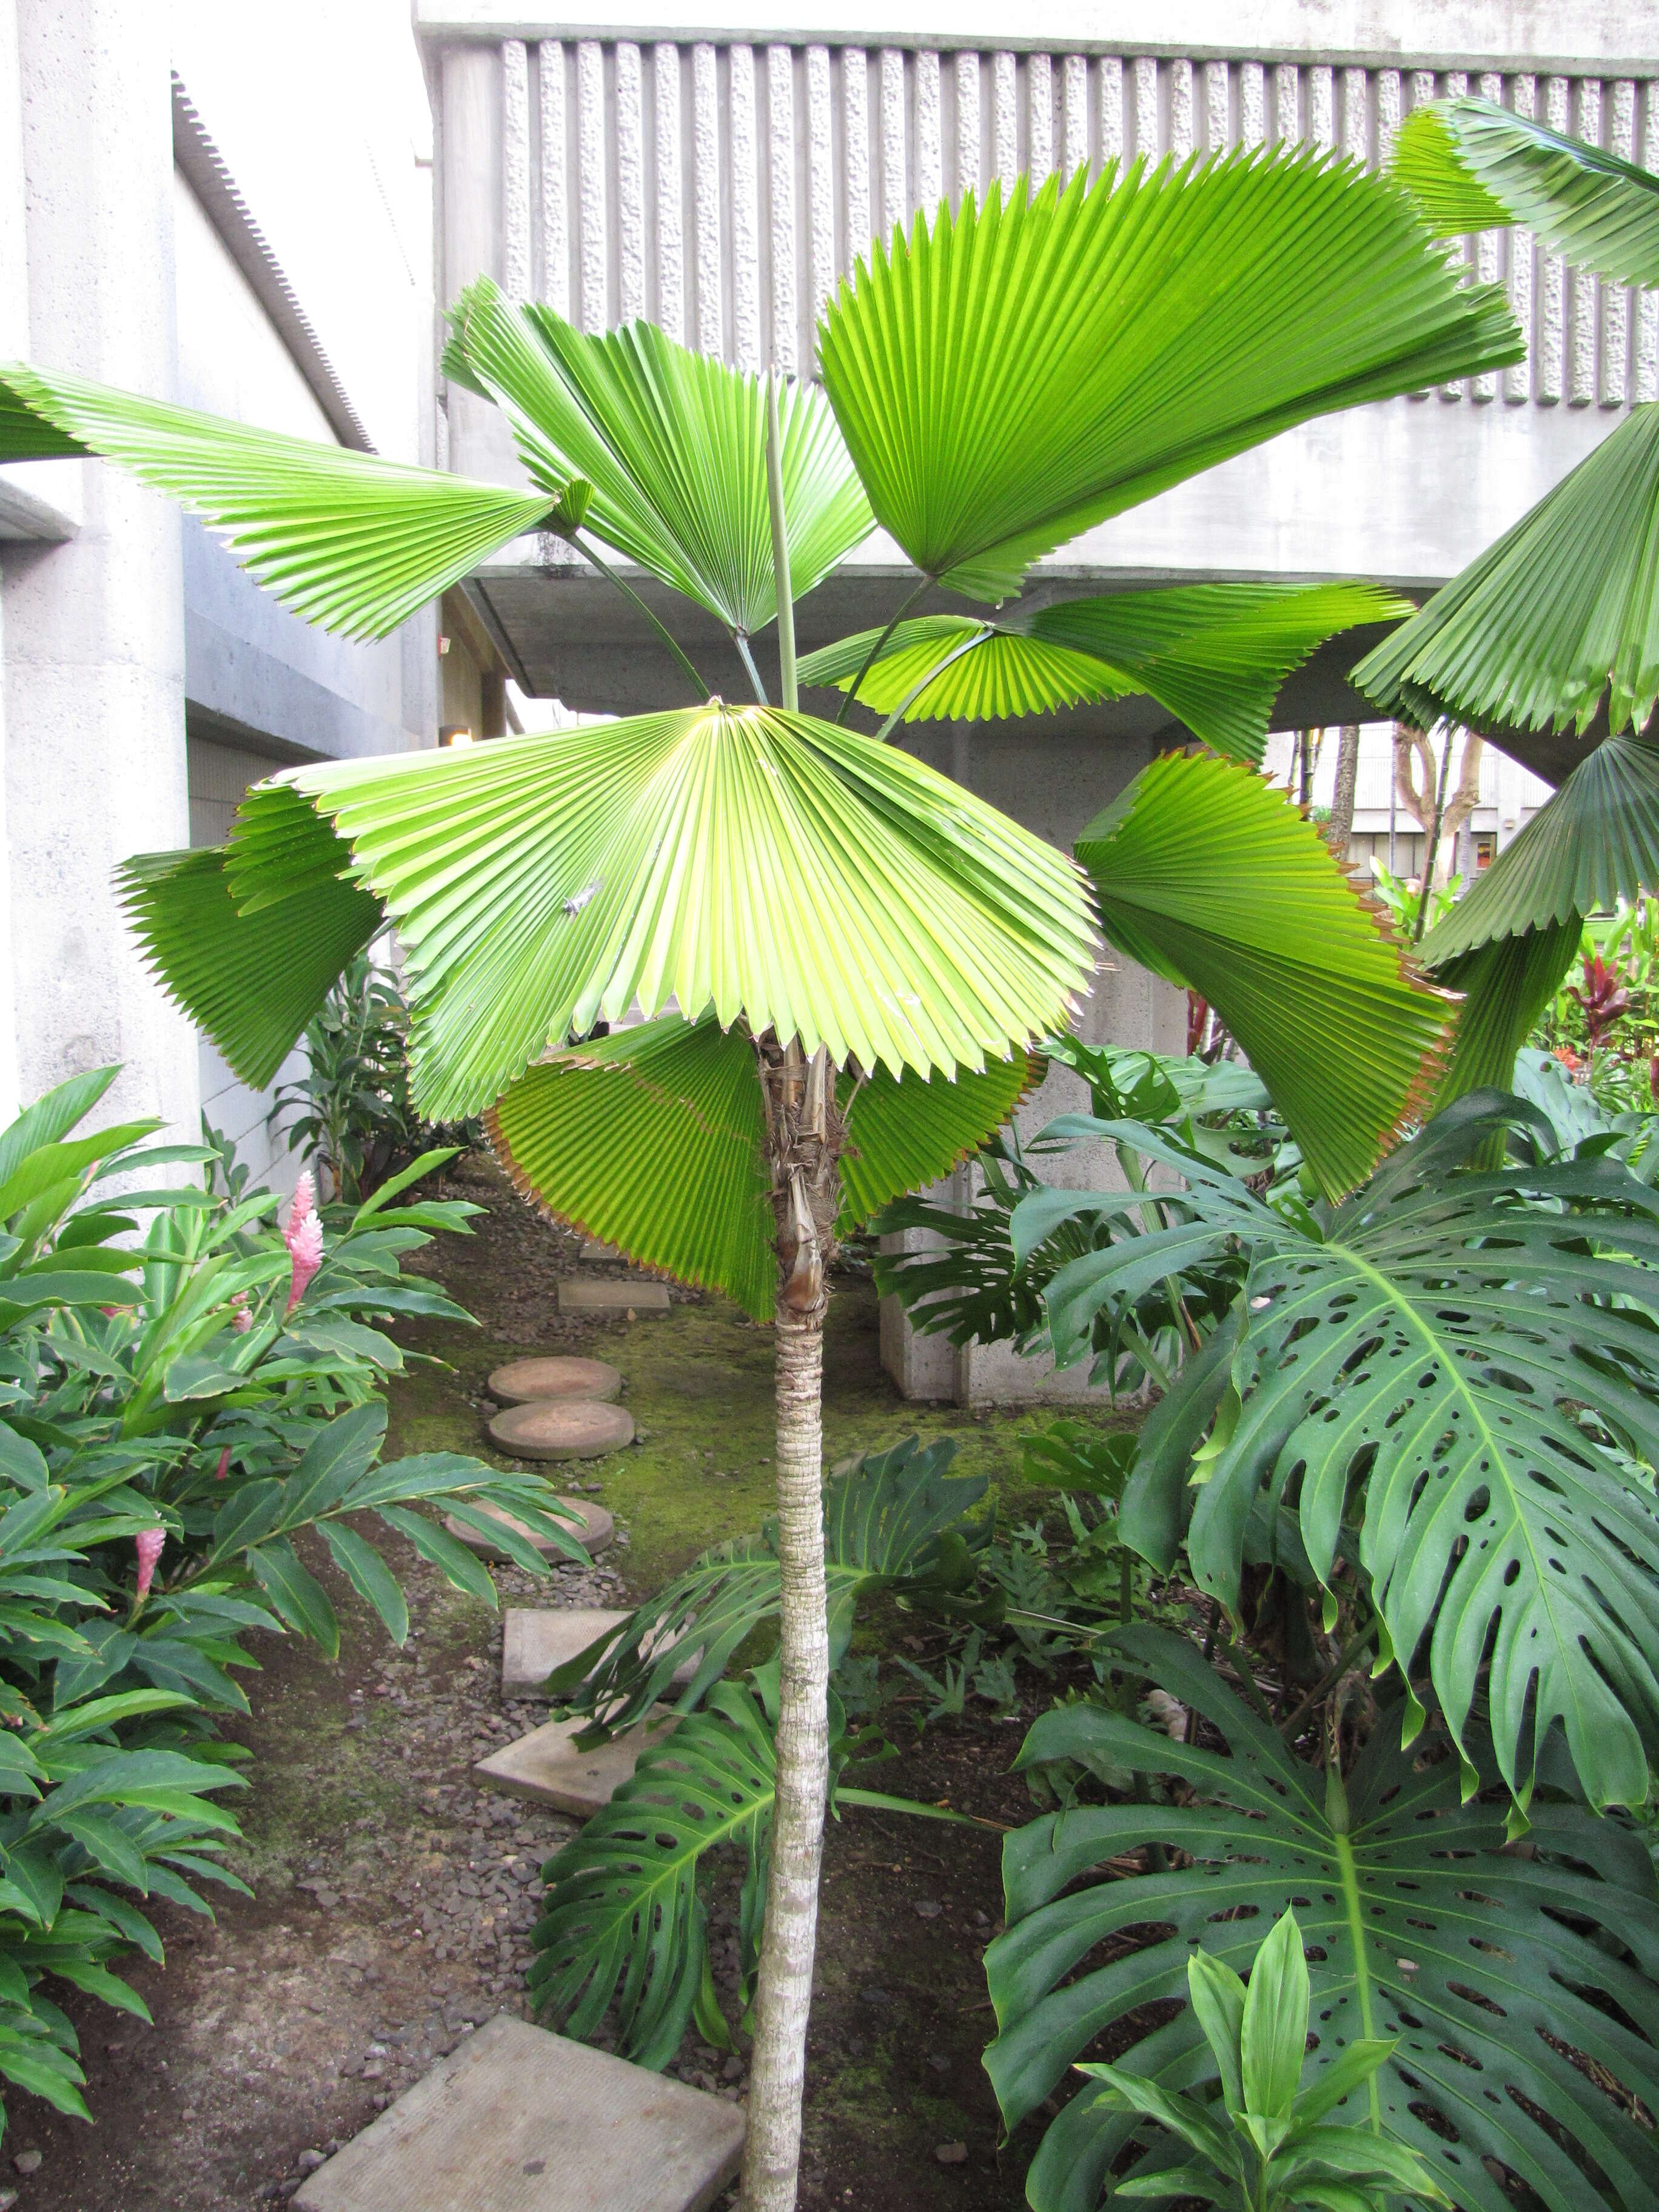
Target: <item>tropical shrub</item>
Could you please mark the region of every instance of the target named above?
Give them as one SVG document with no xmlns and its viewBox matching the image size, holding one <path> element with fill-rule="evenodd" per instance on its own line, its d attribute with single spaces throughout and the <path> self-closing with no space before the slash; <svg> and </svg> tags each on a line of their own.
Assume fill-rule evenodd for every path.
<svg viewBox="0 0 1659 2212">
<path fill-rule="evenodd" d="M 476 1527 L 492 1505 L 584 1557 L 541 1483 L 447 1453 L 379 1463 L 387 1417 L 375 1385 L 405 1357 L 377 1324 L 406 1313 L 468 1318 L 430 1285 L 399 1275 L 398 1260 L 440 1230 L 465 1231 L 469 1207 L 398 1197 L 446 1155 L 428 1156 L 362 1206 L 319 1216 L 303 1191 L 283 1233 L 270 1226 L 273 1194 L 155 1180 L 165 1170 L 222 1166 L 213 1147 L 149 1145 L 149 1122 L 75 1134 L 114 1078 L 107 1068 L 60 1085 L 0 1135 L 0 2075 L 85 2118 L 74 2029 L 49 1993 L 54 1978 L 143 2015 L 143 2002 L 112 1968 L 136 1948 L 159 1959 L 161 1942 L 139 1902 L 155 1895 L 204 1912 L 203 1882 L 237 1885 L 217 1858 L 239 1832 L 216 1797 L 243 1784 L 213 1728 L 216 1714 L 248 1710 L 235 1674 L 255 1665 L 247 1632 L 294 1631 L 336 1652 L 339 1626 L 325 1589 L 302 1561 L 295 1540 L 312 1530 L 399 1643 L 409 1629 L 403 1590 L 363 1522 L 405 1538 L 455 1584 L 494 1602 L 489 1576 L 423 1509 L 438 1504 Z M 542 1565 L 531 1544 L 488 1524 L 525 1566 Z"/>
<path fill-rule="evenodd" d="M 332 1196 L 355 1200 L 399 1151 L 413 1149 L 420 1132 L 409 1095 L 408 1010 L 395 973 L 360 952 L 347 965 L 302 1036 L 307 1066 L 296 1081 L 278 1089 L 270 1115 L 274 1121 L 288 1113 L 287 1144 L 325 1170 Z"/>
</svg>

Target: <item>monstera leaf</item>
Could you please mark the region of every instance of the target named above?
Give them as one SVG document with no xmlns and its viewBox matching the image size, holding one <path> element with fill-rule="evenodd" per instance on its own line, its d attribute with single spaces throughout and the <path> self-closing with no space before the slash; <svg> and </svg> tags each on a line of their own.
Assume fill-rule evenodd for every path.
<svg viewBox="0 0 1659 2212">
<path fill-rule="evenodd" d="M 696 1654 L 698 1663 L 677 1698 L 675 1710 L 688 1713 L 702 1702 L 744 1640 L 779 1611 L 780 1583 L 775 1528 L 770 1523 L 763 1532 L 715 1548 L 549 1678 L 548 1692 L 595 1723 L 580 1741 L 594 1741 L 635 1723 L 666 1696 L 681 1662 Z M 862 1455 L 838 1468 L 824 1496 L 828 1607 L 832 1663 L 844 1652 L 860 1599 L 881 1588 L 916 1597 L 954 1590 L 972 1577 L 971 1551 L 989 1541 L 989 1525 L 964 1534 L 962 1524 L 986 1492 L 985 1479 L 946 1474 L 956 1445 L 945 1438 L 923 1449 L 914 1435 L 880 1455 Z"/>
<path fill-rule="evenodd" d="M 1292 1758 L 1276 1733 L 1236 1699 L 1186 1638 L 1139 1627 L 1113 1639 L 1129 1665 L 1203 1716 L 1226 1750 L 1177 1743 L 1100 1705 L 1078 1703 L 1043 1715 L 1021 1749 L 1022 1767 L 1060 1759 L 1180 1781 L 1179 1800 L 1077 1807 L 1032 1821 L 1004 1845 L 1007 1927 L 986 1955 L 999 2032 L 985 2062 L 1011 2130 L 1052 2094 L 1094 2040 L 1188 1995 L 1188 1963 L 1196 1948 L 1242 1969 L 1272 1921 L 1293 1905 L 1307 1948 L 1316 2047 L 1304 2064 L 1314 2091 L 1356 2042 L 1392 2036 L 1398 2043 L 1346 2115 L 1416 2151 L 1463 2212 L 1513 2212 L 1507 2175 L 1552 2212 L 1583 2212 L 1588 2204 L 1651 2212 L 1656 2201 L 1651 2132 L 1632 2106 L 1659 2098 L 1659 1905 L 1649 1856 L 1626 1826 L 1565 1803 L 1535 1807 L 1528 1854 L 1506 1851 L 1503 1802 L 1461 1802 L 1458 1758 L 1436 1736 L 1401 1749 L 1398 1707 L 1384 1713 L 1346 1782 Z M 1048 2129 L 1026 2182 L 1035 2212 L 1092 2212 L 1137 2122 L 1085 2082 Z M 1215 2061 L 1190 2007 L 1133 2042 L 1117 2066 L 1172 2092 L 1215 2079 Z M 1153 1844 L 1191 1863 L 1118 1880 L 1112 1863 Z"/>
<path fill-rule="evenodd" d="M 1182 1535 L 1199 1584 L 1234 1608 L 1253 1515 L 1265 1504 L 1293 1510 L 1314 1573 L 1328 1582 L 1348 1514 L 1363 1511 L 1358 1551 L 1392 1652 L 1408 1668 L 1421 1656 L 1455 1741 L 1468 1742 L 1477 1692 L 1485 1698 L 1498 1770 L 1523 1802 L 1556 1724 L 1592 1802 L 1641 1804 L 1648 1791 L 1648 1752 L 1659 1745 L 1659 1514 L 1629 1462 L 1659 1462 L 1659 1199 L 1614 1158 L 1556 1156 L 1550 1126 L 1534 1109 L 1485 1092 L 1462 1100 L 1393 1156 L 1359 1193 L 1318 1221 L 1279 1210 L 1162 1133 L 1126 1123 L 1078 1125 L 1126 1143 L 1183 1180 L 1184 1188 L 1163 1195 L 1170 1228 L 1091 1251 L 1056 1274 L 1047 1292 L 1051 1335 L 1061 1364 L 1086 1352 L 1097 1310 L 1164 1271 L 1243 1249 L 1250 1264 L 1223 1362 L 1194 1359 L 1162 1404 L 1123 1503 L 1124 1540 L 1167 1567 Z M 1066 1219 L 1123 1211 L 1137 1194 L 1047 1191 L 1023 1200 L 1012 1223 L 1016 1254 L 1034 1249 Z M 1502 1153 L 1512 1130 L 1528 1157 L 1492 1168 L 1473 1164 Z"/>
</svg>

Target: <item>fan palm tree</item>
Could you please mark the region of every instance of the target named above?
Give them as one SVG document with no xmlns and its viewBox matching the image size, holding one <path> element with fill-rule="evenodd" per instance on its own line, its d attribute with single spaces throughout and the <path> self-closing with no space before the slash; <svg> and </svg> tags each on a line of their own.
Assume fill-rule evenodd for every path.
<svg viewBox="0 0 1659 2212">
<path fill-rule="evenodd" d="M 1642 404 L 1533 509 L 1358 665 L 1354 678 L 1382 708 L 1425 726 L 1447 720 L 1521 746 L 1545 733 L 1597 740 L 1545 805 L 1422 945 L 1422 958 L 1442 981 L 1468 996 L 1438 1097 L 1441 1103 L 1480 1085 L 1509 1086 L 1516 1051 L 1559 987 L 1580 943 L 1585 914 L 1659 887 L 1659 736 L 1651 721 L 1659 690 L 1659 405 Z M 1659 178 L 1483 100 L 1462 99 L 1425 107 L 1410 117 L 1396 144 L 1395 171 L 1442 235 L 1525 223 L 1585 270 L 1620 283 L 1659 285 Z"/>
<path fill-rule="evenodd" d="M 505 410 L 528 488 L 472 483 L 190 414 L 33 368 L 0 371 L 0 457 L 100 453 L 182 500 L 225 533 L 256 576 L 302 615 L 350 636 L 375 637 L 527 529 L 562 535 L 626 592 L 601 545 L 719 618 L 755 677 L 752 704 L 712 699 L 672 635 L 689 702 L 631 720 L 449 753 L 294 769 L 249 793 L 222 849 L 135 859 L 125 873 L 129 911 L 161 976 L 249 1083 L 265 1083 L 349 958 L 390 921 L 408 964 L 414 1103 L 434 1119 L 483 1113 L 506 1170 L 532 1201 L 684 1280 L 719 1288 L 776 1327 L 781 1672 L 776 1797 L 743 2190 L 750 2212 L 793 2203 L 828 1748 L 819 1385 L 827 1262 L 838 1230 L 945 1170 L 1010 1114 L 1033 1073 L 1030 1047 L 1072 1018 L 1096 960 L 1095 906 L 1075 864 L 913 758 L 845 722 L 867 673 L 882 689 L 902 616 L 930 582 L 988 606 L 1017 592 L 1036 559 L 1086 527 L 1302 420 L 1514 359 L 1518 339 L 1499 295 L 1462 289 L 1400 191 L 1343 163 L 1276 150 L 965 203 L 872 252 L 832 303 L 820 336 L 823 392 L 738 374 L 641 325 L 597 338 L 480 282 L 458 303 L 446 372 Z M 1281 678 L 1331 633 L 1395 610 L 1358 586 L 1154 593 L 1076 609 L 1071 630 L 980 616 L 948 643 L 953 676 L 1012 671 L 1016 710 L 1146 690 L 1218 750 L 1138 785 L 1098 823 L 1088 864 L 1115 943 L 1171 973 L 1184 965 L 1242 1035 L 1267 1035 L 1275 994 L 1292 997 L 1288 1114 L 1323 1181 L 1346 1188 L 1404 1113 L 1445 1013 L 1364 915 L 1316 832 L 1251 772 Z M 840 721 L 799 712 L 792 608 L 877 522 L 892 534 L 922 579 L 884 636 L 854 643 Z M 766 701 L 750 641 L 777 621 L 782 703 Z M 1329 954 L 1304 934 L 1322 916 L 1340 925 Z M 1244 825 L 1217 860 L 1207 842 L 1237 815 Z M 927 682 L 888 718 L 930 709 Z M 642 1023 L 594 1040 L 638 1002 Z"/>
</svg>

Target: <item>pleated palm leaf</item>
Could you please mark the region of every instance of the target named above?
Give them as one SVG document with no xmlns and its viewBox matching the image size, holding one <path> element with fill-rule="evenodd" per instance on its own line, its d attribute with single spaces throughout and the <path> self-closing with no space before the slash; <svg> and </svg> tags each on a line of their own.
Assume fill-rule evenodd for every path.
<svg viewBox="0 0 1659 2212">
<path fill-rule="evenodd" d="M 839 1225 L 940 1174 L 1007 1115 L 1030 1077 L 1030 1045 L 1072 1018 L 1097 949 L 1089 888 L 1073 862 L 899 750 L 797 712 L 791 605 L 880 520 L 927 579 L 996 597 L 1075 532 L 1308 417 L 1512 360 L 1519 337 L 1496 289 L 1462 289 L 1398 191 L 1344 165 L 1280 150 L 966 204 L 874 253 L 834 302 L 821 341 L 824 398 L 702 362 L 646 325 L 596 338 L 479 283 L 458 305 L 446 372 L 506 411 L 527 485 L 482 485 L 207 418 L 35 368 L 0 370 L 0 459 L 99 453 L 180 500 L 224 534 L 258 580 L 306 617 L 354 637 L 376 637 L 518 535 L 553 532 L 630 592 L 601 545 L 721 620 L 746 661 L 752 633 L 778 617 L 782 707 L 714 701 L 663 624 L 696 702 L 678 710 L 472 750 L 292 770 L 252 792 L 218 852 L 143 857 L 126 871 L 128 908 L 158 971 L 249 1082 L 264 1082 L 347 958 L 390 921 L 407 959 L 415 1097 L 434 1116 L 483 1112 L 511 1175 L 540 1205 L 777 1321 L 781 1678 L 777 1789 L 743 2197 L 749 2212 L 793 2203 L 825 1781 L 825 1627 L 819 1414 L 824 1267 Z M 1215 713 L 1226 684 L 1249 695 L 1243 744 L 1282 667 L 1356 616 L 1345 600 L 1290 638 L 1255 597 L 1188 621 L 1185 712 Z M 1172 692 L 1182 678 L 1146 607 L 1121 674 Z M 1364 1146 L 1383 1126 L 1333 1065 L 1326 1110 Z M 639 1002 L 644 1026 L 594 1041 Z"/>
<path fill-rule="evenodd" d="M 1358 665 L 1354 679 L 1382 709 L 1425 726 L 1446 720 L 1493 736 L 1574 730 L 1583 738 L 1602 717 L 1608 734 L 1419 949 L 1438 981 L 1465 994 L 1465 1007 L 1437 1103 L 1485 1085 L 1509 1086 L 1517 1049 L 1558 988 L 1579 944 L 1585 912 L 1659 887 L 1654 747 L 1644 742 L 1659 695 L 1659 406 L 1641 405 L 1535 507 Z M 1659 283 L 1659 179 L 1483 100 L 1457 100 L 1419 110 L 1400 134 L 1394 168 L 1435 228 L 1448 234 L 1523 222 L 1583 268 L 1621 283 Z"/>
</svg>

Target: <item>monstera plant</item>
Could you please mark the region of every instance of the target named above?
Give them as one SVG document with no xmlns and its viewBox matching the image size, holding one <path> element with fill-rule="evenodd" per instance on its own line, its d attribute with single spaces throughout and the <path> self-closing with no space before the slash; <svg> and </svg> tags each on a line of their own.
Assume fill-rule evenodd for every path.
<svg viewBox="0 0 1659 2212">
<path fill-rule="evenodd" d="M 838 1231 L 896 1193 L 928 1182 L 1006 1117 L 1032 1076 L 1028 1047 L 1070 1022 L 1095 968 L 1094 902 L 1073 863 L 963 790 L 845 720 L 867 670 L 884 685 L 902 621 L 929 586 L 988 608 L 1017 594 L 1037 561 L 1085 529 L 1300 422 L 1513 360 L 1520 337 L 1495 288 L 1465 288 L 1397 187 L 1318 155 L 1278 149 L 965 201 L 873 248 L 830 303 L 817 341 L 821 392 L 732 372 L 642 325 L 595 337 L 481 281 L 458 302 L 445 373 L 503 410 L 525 473 L 520 487 L 477 483 L 210 419 L 32 367 L 0 371 L 0 455 L 104 454 L 224 532 L 255 576 L 299 613 L 350 637 L 378 637 L 512 539 L 532 529 L 561 537 L 631 594 L 601 546 L 720 622 L 754 677 L 752 705 L 713 700 L 680 642 L 669 637 L 687 698 L 647 716 L 471 750 L 292 769 L 249 793 L 221 850 L 138 858 L 128 870 L 129 911 L 161 975 L 246 1081 L 264 1085 L 352 954 L 392 923 L 409 975 L 412 1099 L 430 1117 L 485 1115 L 501 1158 L 526 1196 L 655 1267 L 726 1291 L 777 1328 L 780 1656 L 775 1791 L 743 2195 L 751 2212 L 793 2203 L 829 1748 L 819 1398 L 826 1267 Z M 1220 864 L 1210 844 L 1255 786 L 1227 757 L 1194 760 L 1168 837 L 1136 830 L 1140 786 L 1101 830 L 1095 880 L 1124 949 L 1176 975 L 1188 960 L 1224 1018 L 1232 995 L 1304 997 L 1308 1058 L 1280 1104 L 1333 1191 L 1363 1174 L 1413 1098 L 1423 1045 L 1445 1016 L 1376 932 L 1337 951 L 1334 987 L 1303 909 L 1278 914 L 1268 894 L 1297 868 L 1352 907 L 1334 861 L 1285 801 L 1263 802 Z M 1399 611 L 1369 586 L 1146 594 L 1062 622 L 984 616 L 941 643 L 960 670 L 1018 671 L 988 702 L 1031 708 L 1149 690 L 1223 756 L 1256 755 L 1279 678 L 1328 635 Z M 879 523 L 919 574 L 887 631 L 860 649 L 836 723 L 799 713 L 792 608 Z M 767 701 L 752 641 L 776 621 L 781 700 Z M 646 1021 L 594 1042 L 638 1004 Z"/>
</svg>

